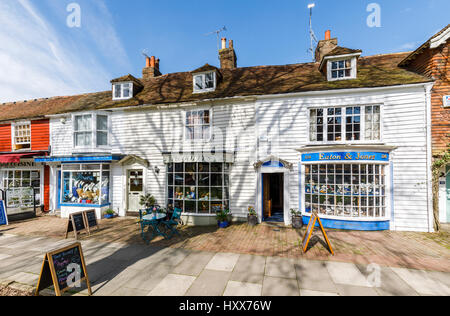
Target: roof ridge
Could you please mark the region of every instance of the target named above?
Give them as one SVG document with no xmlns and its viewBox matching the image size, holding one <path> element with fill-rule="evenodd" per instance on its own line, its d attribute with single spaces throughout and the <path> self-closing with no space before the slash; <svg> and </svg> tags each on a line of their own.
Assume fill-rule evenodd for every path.
<svg viewBox="0 0 450 316">
<path fill-rule="evenodd" d="M 80 94 L 61 96 L 44 97 L 31 99 L 16 101 L 4 102 L 0 103 L 0 106 L 17 104 L 28 103 L 49 100 L 49 101 L 58 99 L 62 99 L 80 97 L 80 98 L 86 96 L 103 93 L 109 92 L 111 91 L 101 91 L 99 92 L 91 92 Z"/>
</svg>

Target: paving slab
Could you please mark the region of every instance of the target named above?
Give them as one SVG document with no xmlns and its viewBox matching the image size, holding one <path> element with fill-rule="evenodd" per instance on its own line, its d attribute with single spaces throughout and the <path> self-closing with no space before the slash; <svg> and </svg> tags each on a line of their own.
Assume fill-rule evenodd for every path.
<svg viewBox="0 0 450 316">
<path fill-rule="evenodd" d="M 5 246 L 6 248 L 19 249 L 25 250 L 29 247 L 33 248 L 34 247 L 38 246 L 41 240 L 45 240 L 44 239 L 43 237 L 37 237 L 35 238 L 30 238 L 32 239 L 27 238 L 23 238 L 23 240 L 20 240 L 16 242 L 14 242 Z"/>
<path fill-rule="evenodd" d="M 356 265 L 360 271 L 367 279 L 381 296 L 416 296 L 419 294 L 406 283 L 395 273 L 389 268 L 383 267 L 377 265 L 373 266 L 360 265 Z"/>
<path fill-rule="evenodd" d="M 398 268 L 391 268 L 397 275 L 419 294 L 424 295 L 446 296 L 450 296 L 450 288 L 441 282 L 435 279 L 425 271 L 414 270 L 410 269 Z"/>
<path fill-rule="evenodd" d="M 189 288 L 193 283 L 196 278 L 192 276 L 169 274 L 147 295 L 150 296 L 183 296 Z"/>
<path fill-rule="evenodd" d="M 0 261 L 8 258 L 12 257 L 12 255 L 6 254 L 1 254 L 0 252 Z"/>
<path fill-rule="evenodd" d="M 342 296 L 379 296 L 378 292 L 373 288 L 369 287 L 359 286 L 346 285 L 342 284 L 337 284 L 336 286 L 338 290 L 339 295 Z"/>
<path fill-rule="evenodd" d="M 185 275 L 198 276 L 202 272 L 205 267 L 215 255 L 215 253 L 207 252 L 193 252 L 186 257 L 182 262 L 173 269 L 173 274 L 180 274 Z"/>
<path fill-rule="evenodd" d="M 427 274 L 433 279 L 443 283 L 444 284 L 448 287 L 450 287 L 450 273 L 439 272 L 431 271 L 427 271 Z"/>
<path fill-rule="evenodd" d="M 266 265 L 265 274 L 267 276 L 282 278 L 286 278 L 295 279 L 297 278 L 295 270 L 295 260 L 291 258 L 271 257 L 267 257 L 266 261 Z"/>
<path fill-rule="evenodd" d="M 146 270 L 152 267 L 161 265 L 165 265 L 169 266 L 174 267 L 180 264 L 192 251 L 182 249 L 162 248 L 164 249 L 156 248 L 148 248 L 136 258 L 135 257 L 135 262 L 129 262 L 131 268 L 137 270 Z"/>
<path fill-rule="evenodd" d="M 240 255 L 239 254 L 229 253 L 217 253 L 210 261 L 207 265 L 205 269 L 219 271 L 232 272 L 238 260 Z"/>
<path fill-rule="evenodd" d="M 241 282 L 233 281 L 229 281 L 226 288 L 224 293 L 223 296 L 232 296 L 236 297 L 255 296 L 261 296 L 262 292 L 262 284 L 258 284 Z"/>
<path fill-rule="evenodd" d="M 35 274 L 28 273 L 24 272 L 20 272 L 20 273 L 14 275 L 9 279 L 17 283 L 32 286 L 36 286 L 38 282 L 39 278 L 39 275 Z"/>
<path fill-rule="evenodd" d="M 317 291 L 302 289 L 300 289 L 300 296 L 315 297 L 326 296 L 324 297 L 334 296 L 338 296 L 340 295 L 336 293 L 326 292 Z"/>
<path fill-rule="evenodd" d="M 235 266 L 231 276 L 231 280 L 240 282 L 249 283 L 253 283 L 262 284 L 264 277 L 266 261 L 266 257 L 261 256 L 247 255 L 240 255 L 240 256 Z"/>
<path fill-rule="evenodd" d="M 299 296 L 300 294 L 298 284 L 296 279 L 279 278 L 275 277 L 266 276 L 264 277 L 262 295 L 265 296 Z"/>
<path fill-rule="evenodd" d="M 372 287 L 372 286 L 367 279 L 353 263 L 331 262 L 327 262 L 326 266 L 334 283 L 337 284 L 366 287 Z"/>
<path fill-rule="evenodd" d="M 320 261 L 316 261 L 298 260 L 295 264 L 295 269 L 300 289 L 311 290 L 320 292 L 333 293 L 337 293 L 337 289 L 335 284 L 332 279 L 329 273 L 325 262 Z"/>
<path fill-rule="evenodd" d="M 204 296 L 222 296 L 229 280 L 231 272 L 220 271 L 216 270 L 209 270 L 205 269 L 195 281 L 189 289 L 186 294 L 188 296 L 197 296 L 195 297 Z"/>
<path fill-rule="evenodd" d="M 122 287 L 117 290 L 113 292 L 111 296 L 129 297 L 142 296 L 146 293 L 141 292 L 143 291 L 126 287 Z"/>
<path fill-rule="evenodd" d="M 141 295 L 145 295 L 158 285 L 168 274 L 172 272 L 172 267 L 165 265 L 160 265 L 158 266 L 150 267 L 145 270 L 137 270 L 136 274 L 128 279 L 125 286 L 132 289 L 136 289 L 141 291 Z"/>
</svg>

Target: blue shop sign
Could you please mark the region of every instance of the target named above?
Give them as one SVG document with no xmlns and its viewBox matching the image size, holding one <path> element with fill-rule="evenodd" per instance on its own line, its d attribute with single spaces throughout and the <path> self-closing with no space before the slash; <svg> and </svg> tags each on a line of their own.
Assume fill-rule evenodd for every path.
<svg viewBox="0 0 450 316">
<path fill-rule="evenodd" d="M 368 161 L 389 162 L 389 153 L 373 152 L 326 152 L 322 153 L 312 153 L 302 154 L 302 162 L 337 162 L 342 161 L 340 162 L 353 161 Z"/>
<path fill-rule="evenodd" d="M 5 203 L 2 199 L 0 202 L 0 226 L 4 225 L 8 225 L 7 211 L 6 210 Z"/>
</svg>

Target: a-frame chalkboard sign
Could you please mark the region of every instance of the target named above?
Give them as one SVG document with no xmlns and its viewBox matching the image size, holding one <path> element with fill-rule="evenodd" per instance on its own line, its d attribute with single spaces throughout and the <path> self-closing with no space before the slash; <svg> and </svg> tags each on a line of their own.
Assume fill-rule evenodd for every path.
<svg viewBox="0 0 450 316">
<path fill-rule="evenodd" d="M 333 250 L 330 242 L 324 228 L 320 219 L 317 213 L 313 212 L 311 217 L 310 218 L 305 235 L 302 242 L 303 250 L 306 254 L 307 249 L 308 251 L 308 246 L 312 236 L 316 223 L 317 221 L 319 224 L 319 226 L 325 239 L 329 249 L 329 250 L 333 256 L 334 255 L 334 251 Z"/>
<path fill-rule="evenodd" d="M 4 225 L 8 225 L 8 218 L 5 203 L 2 199 L 0 202 L 0 226 Z"/>
<path fill-rule="evenodd" d="M 46 253 L 43 263 L 35 295 L 38 296 L 39 292 L 53 285 L 55 290 L 56 296 L 60 296 L 68 290 L 77 286 L 81 286 L 81 282 L 86 282 L 89 295 L 92 295 L 92 293 L 81 245 L 79 242 L 66 247 Z"/>
<path fill-rule="evenodd" d="M 70 214 L 67 226 L 65 237 L 67 239 L 68 235 L 70 232 L 74 232 L 75 238 L 76 239 L 78 239 L 78 235 L 83 232 L 87 232 L 90 235 L 89 228 L 86 222 L 86 218 L 84 214 L 84 212 L 79 212 L 77 213 Z"/>
<path fill-rule="evenodd" d="M 96 211 L 94 210 L 86 210 L 88 211 L 84 211 L 85 216 L 85 220 L 87 224 L 87 227 L 90 235 L 91 229 L 94 229 L 98 230 L 99 228 L 99 226 L 97 220 Z"/>
</svg>

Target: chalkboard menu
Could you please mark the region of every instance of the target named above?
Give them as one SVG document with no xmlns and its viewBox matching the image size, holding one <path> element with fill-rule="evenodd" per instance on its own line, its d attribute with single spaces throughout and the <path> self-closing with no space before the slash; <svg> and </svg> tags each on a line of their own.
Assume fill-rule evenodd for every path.
<svg viewBox="0 0 450 316">
<path fill-rule="evenodd" d="M 97 220 L 96 211 L 94 210 L 89 210 L 84 212 L 85 214 L 87 225 L 90 231 L 91 228 L 97 228 L 98 230 L 98 224 Z"/>
<path fill-rule="evenodd" d="M 305 253 L 308 249 L 308 246 L 314 230 L 316 223 L 317 221 L 328 246 L 329 250 L 330 251 L 332 255 L 334 255 L 334 251 L 333 250 L 330 242 L 323 226 L 321 220 L 316 212 L 313 212 L 312 216 L 310 218 L 306 231 L 305 235 L 302 242 L 303 250 Z"/>
<path fill-rule="evenodd" d="M 40 275 L 36 292 L 36 297 L 40 291 L 53 285 L 57 296 L 61 296 L 61 294 L 73 287 L 81 285 L 81 282 L 85 281 L 90 295 L 92 295 L 91 289 L 81 245 L 79 242 L 66 247 L 49 252 L 45 256 Z"/>
<path fill-rule="evenodd" d="M 67 238 L 67 237 L 70 232 L 74 232 L 76 240 L 77 238 L 78 240 L 78 234 L 83 233 L 81 232 L 85 231 L 89 232 L 87 228 L 84 212 L 80 212 L 78 213 L 70 214 L 67 228 L 65 238 Z"/>
<path fill-rule="evenodd" d="M 2 201 L 4 200 L 0 201 L 0 226 L 4 225 L 8 225 L 8 219 L 7 215 L 6 208 L 4 201 Z"/>
</svg>

